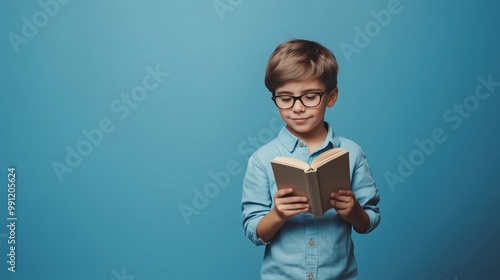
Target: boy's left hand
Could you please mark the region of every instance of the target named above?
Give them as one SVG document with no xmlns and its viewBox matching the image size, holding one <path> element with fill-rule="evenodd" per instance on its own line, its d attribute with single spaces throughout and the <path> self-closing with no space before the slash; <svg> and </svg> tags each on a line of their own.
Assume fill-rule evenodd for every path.
<svg viewBox="0 0 500 280">
<path fill-rule="evenodd" d="M 343 219 L 353 224 L 357 224 L 357 223 L 362 211 L 363 213 L 364 211 L 358 201 L 356 200 L 355 195 L 352 191 L 346 190 L 340 190 L 336 193 L 334 192 L 330 194 L 330 203 L 333 207 Z"/>
</svg>

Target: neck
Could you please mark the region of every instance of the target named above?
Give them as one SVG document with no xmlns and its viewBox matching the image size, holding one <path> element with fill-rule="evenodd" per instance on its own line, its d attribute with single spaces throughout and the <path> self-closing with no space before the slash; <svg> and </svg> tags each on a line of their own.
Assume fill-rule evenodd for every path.
<svg viewBox="0 0 500 280">
<path fill-rule="evenodd" d="M 324 121 L 312 130 L 308 132 L 304 133 L 299 133 L 288 126 L 287 127 L 288 130 L 294 135 L 304 141 L 307 145 L 309 149 L 309 152 L 311 152 L 318 148 L 323 142 L 328 134 L 328 130 L 326 125 Z"/>
</svg>

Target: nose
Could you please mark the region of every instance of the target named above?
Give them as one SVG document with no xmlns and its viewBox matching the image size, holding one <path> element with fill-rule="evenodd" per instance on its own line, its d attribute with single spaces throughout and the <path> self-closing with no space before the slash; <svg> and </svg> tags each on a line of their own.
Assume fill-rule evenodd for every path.
<svg viewBox="0 0 500 280">
<path fill-rule="evenodd" d="M 302 104 L 301 100 L 295 100 L 295 104 L 293 105 L 292 110 L 295 114 L 296 113 L 304 112 L 306 107 Z"/>
</svg>

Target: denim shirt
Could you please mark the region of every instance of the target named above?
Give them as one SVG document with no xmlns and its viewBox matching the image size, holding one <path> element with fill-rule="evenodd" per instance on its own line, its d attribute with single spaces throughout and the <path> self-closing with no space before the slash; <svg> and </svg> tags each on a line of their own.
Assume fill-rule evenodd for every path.
<svg viewBox="0 0 500 280">
<path fill-rule="evenodd" d="M 268 213 L 274 206 L 274 196 L 277 191 L 276 184 L 270 162 L 277 156 L 284 156 L 297 158 L 310 164 L 320 153 L 333 148 L 341 147 L 349 151 L 351 188 L 360 204 L 367 213 L 370 219 L 369 232 L 379 225 L 380 215 L 377 205 L 379 201 L 379 195 L 366 158 L 359 145 L 352 141 L 335 135 L 329 124 L 327 137 L 319 148 L 310 154 L 305 142 L 290 133 L 286 127 L 281 130 L 278 137 L 260 148 L 250 157 L 243 183 L 242 200 L 242 207 L 243 225 L 246 236 L 256 245 L 266 245 L 261 271 L 261 279 L 357 279 L 357 267 L 354 255 L 354 246 L 351 238 L 352 224 L 346 221 L 333 209 L 328 210 L 323 217 L 315 218 L 311 213 L 301 213 L 287 220 L 270 242 L 265 242 L 257 236 L 256 229 L 260 219 Z"/>
</svg>

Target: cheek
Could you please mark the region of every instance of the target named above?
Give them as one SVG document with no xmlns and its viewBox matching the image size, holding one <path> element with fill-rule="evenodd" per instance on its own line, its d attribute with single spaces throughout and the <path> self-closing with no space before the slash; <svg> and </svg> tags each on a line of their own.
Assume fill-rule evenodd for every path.
<svg viewBox="0 0 500 280">
<path fill-rule="evenodd" d="M 319 106 L 315 108 L 314 109 L 311 113 L 312 113 L 316 116 L 320 116 L 324 115 L 326 110 L 326 106 L 323 106 L 319 107 Z"/>
</svg>

